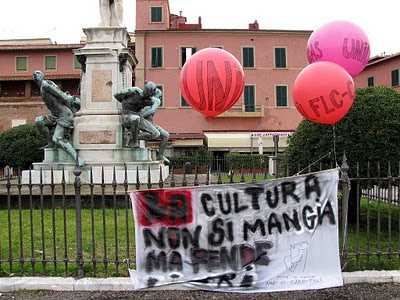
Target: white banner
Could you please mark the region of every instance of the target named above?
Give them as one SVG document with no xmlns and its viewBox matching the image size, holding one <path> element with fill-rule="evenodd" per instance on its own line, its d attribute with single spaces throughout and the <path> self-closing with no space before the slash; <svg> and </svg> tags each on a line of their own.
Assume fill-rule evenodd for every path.
<svg viewBox="0 0 400 300">
<path fill-rule="evenodd" d="M 313 289 L 343 286 L 339 257 L 338 232 L 338 206 L 337 201 L 338 169 L 259 183 L 247 183 L 186 188 L 164 189 L 132 192 L 131 197 L 135 220 L 136 242 L 136 270 L 130 270 L 135 289 L 139 289 L 178 283 L 185 283 L 198 288 L 216 291 L 259 292 Z"/>
</svg>

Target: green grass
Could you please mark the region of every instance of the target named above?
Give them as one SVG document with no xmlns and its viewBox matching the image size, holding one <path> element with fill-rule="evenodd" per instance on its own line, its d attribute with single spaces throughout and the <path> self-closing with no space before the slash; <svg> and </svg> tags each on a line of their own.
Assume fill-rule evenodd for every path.
<svg viewBox="0 0 400 300">
<path fill-rule="evenodd" d="M 359 225 L 355 224 L 349 225 L 348 232 L 348 253 L 350 254 L 348 258 L 348 263 L 345 270 L 349 271 L 362 270 L 367 270 L 400 269 L 400 232 L 399 228 L 400 216 L 400 210 L 398 206 L 391 205 L 373 200 L 368 201 L 366 198 L 362 198 L 360 204 L 360 212 Z M 392 254 L 385 254 L 385 252 L 394 252 L 398 255 Z"/>
<path fill-rule="evenodd" d="M 53 224 L 52 209 L 43 210 L 44 240 L 42 236 L 42 218 L 40 209 L 35 209 L 32 214 L 33 226 L 33 238 L 31 234 L 30 210 L 22 210 L 21 215 L 22 225 L 20 229 L 20 216 L 18 210 L 10 210 L 11 235 L 9 234 L 8 219 L 8 212 L 4 210 L 0 211 L 0 256 L 4 261 L 0 264 L 1 275 L 19 274 L 32 275 L 38 274 L 75 276 L 77 268 L 76 262 L 71 262 L 66 265 L 64 262 L 49 262 L 44 265 L 40 262 L 31 263 L 31 257 L 38 261 L 45 259 L 50 260 L 63 260 L 66 256 L 72 260 L 76 260 L 76 215 L 74 209 L 66 209 L 66 235 L 64 235 L 64 218 L 62 209 L 56 209 L 54 214 L 55 234 L 55 248 L 53 240 Z M 119 261 L 128 258 L 133 262 L 135 257 L 134 228 L 133 216 L 130 209 L 128 213 L 129 245 L 128 251 L 126 230 L 125 209 L 116 209 L 117 222 L 114 222 L 114 209 L 104 209 L 106 234 L 104 236 L 103 225 L 103 211 L 99 209 L 94 209 L 94 243 L 92 243 L 92 218 L 90 209 L 82 209 L 82 222 L 83 256 L 84 260 L 101 259 L 107 258 L 112 261 L 117 260 L 116 244 L 118 247 L 118 255 Z M 96 263 L 95 271 L 93 262 L 85 262 L 84 266 L 87 276 L 95 275 L 94 270 L 97 276 L 119 276 L 127 275 L 127 263 L 120 263 L 118 272 L 114 261 L 106 266 L 104 263 Z M 12 263 L 11 268 L 8 259 L 10 251 L 10 242 L 12 257 L 18 260 L 22 257 L 26 260 L 23 264 L 16 262 Z M 115 227 L 117 231 L 117 241 L 115 237 Z M 20 238 L 20 233 L 22 233 L 22 244 Z M 66 236 L 66 245 L 63 237 Z M 33 253 L 31 245 L 33 240 Z"/>
<path fill-rule="evenodd" d="M 31 213 L 29 209 L 22 210 L 20 219 L 20 212 L 15 209 L 11 210 L 9 215 L 7 210 L 0 210 L 0 257 L 2 261 L 0 265 L 0 276 L 19 275 L 76 276 L 77 266 L 75 262 L 77 250 L 76 245 L 76 217 L 74 209 L 66 209 L 66 248 L 64 238 L 64 210 L 57 208 L 54 212 L 54 219 L 51 209 L 43 209 L 44 239 L 42 239 L 42 213 L 40 209 L 34 209 L 32 213 L 33 237 L 31 235 Z M 397 252 L 400 248 L 400 211 L 399 207 L 383 203 L 379 205 L 377 201 L 371 200 L 369 205 L 367 199 L 363 198 L 360 204 L 360 212 L 359 227 L 355 224 L 350 225 L 348 229 L 348 258 L 344 271 L 395 269 L 400 269 L 400 255 L 375 254 L 379 251 L 383 253 L 388 251 Z M 131 210 L 128 211 L 128 223 L 129 245 L 127 245 L 125 209 L 116 209 L 116 223 L 114 219 L 114 209 L 104 209 L 105 218 L 106 236 L 104 245 L 103 218 L 103 209 L 95 209 L 93 213 L 94 225 L 92 226 L 92 215 L 90 209 L 82 209 L 82 220 L 83 252 L 85 276 L 128 276 L 127 263 L 121 262 L 117 271 L 115 262 L 117 258 L 116 245 L 118 245 L 118 260 L 122 261 L 128 257 L 131 262 L 131 267 L 134 267 L 135 255 L 134 226 L 133 216 Z M 72 261 L 67 264 L 63 262 L 49 262 L 44 265 L 41 261 L 44 257 L 48 260 L 63 260 L 65 256 L 65 249 L 67 249 L 67 257 Z M 111 262 L 106 265 L 99 261 L 94 266 L 92 259 L 103 260 L 106 256 Z M 13 259 L 17 261 L 10 264 L 8 260 L 10 252 L 10 245 Z M 55 248 L 53 241 L 53 220 L 55 228 Z M 378 237 L 378 212 L 379 210 L 380 232 Z M 9 235 L 8 218 L 11 225 L 11 235 Z M 92 243 L 92 228 L 94 232 L 94 243 Z M 26 260 L 22 263 L 18 262 L 21 257 Z M 340 249 L 342 249 L 342 237 L 340 237 Z M 116 228 L 118 239 L 114 238 Z M 37 261 L 32 264 L 31 257 Z M 33 240 L 33 254 L 31 246 Z M 368 213 L 370 221 L 368 225 Z M 22 244 L 20 239 L 22 233 Z M 367 255 L 368 251 L 372 255 Z"/>
</svg>

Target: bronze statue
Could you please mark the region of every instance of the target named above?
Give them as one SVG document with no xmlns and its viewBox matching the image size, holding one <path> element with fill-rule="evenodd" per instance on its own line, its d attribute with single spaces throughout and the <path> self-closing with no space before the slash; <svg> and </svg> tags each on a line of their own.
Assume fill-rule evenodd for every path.
<svg viewBox="0 0 400 300">
<path fill-rule="evenodd" d="M 153 123 L 153 117 L 156 111 L 161 104 L 162 93 L 161 90 L 157 89 L 155 84 L 150 81 L 146 81 L 145 85 L 145 89 L 147 89 L 152 96 L 151 97 L 152 101 L 152 105 L 146 106 L 143 110 L 143 117 L 147 120 L 159 131 L 161 140 L 158 155 L 158 160 L 163 160 L 169 164 L 169 160 L 164 156 L 164 152 L 169 138 L 169 133 L 159 126 Z M 150 136 L 145 132 L 139 134 L 139 139 L 146 139 L 150 140 L 155 138 Z"/>
<path fill-rule="evenodd" d="M 159 126 L 153 124 L 153 117 L 161 102 L 162 92 L 158 89 L 154 83 L 150 81 L 146 81 L 144 90 L 137 87 L 126 88 L 116 93 L 114 96 L 122 105 L 122 124 L 126 131 L 126 147 L 136 148 L 139 147 L 139 140 L 155 140 L 161 137 L 160 147 L 158 155 L 158 159 L 168 162 L 164 155 L 164 151 L 170 134 Z"/>
<path fill-rule="evenodd" d="M 57 85 L 53 82 L 44 78 L 44 74 L 40 71 L 35 71 L 33 74 L 33 79 L 40 89 L 40 94 L 47 108 L 50 110 L 51 114 L 47 116 L 41 116 L 36 118 L 35 123 L 48 142 L 47 148 L 60 147 L 68 153 L 75 159 L 77 158 L 77 153 L 69 141 L 74 127 L 74 118 L 81 105 L 80 99 L 74 96 L 72 96 L 67 92 L 62 92 Z M 78 158 L 80 167 L 86 164 L 82 159 Z M 55 128 L 53 135 L 50 133 L 53 128 Z"/>
<path fill-rule="evenodd" d="M 139 124 L 143 122 L 143 118 L 142 109 L 148 105 L 151 105 L 151 100 L 147 98 L 143 98 L 143 90 L 137 87 L 132 87 L 121 90 L 113 95 L 122 105 L 122 124 L 125 129 L 126 133 L 125 138 L 127 147 L 135 148 L 139 148 L 138 134 L 139 136 Z"/>
<path fill-rule="evenodd" d="M 116 26 L 120 27 L 122 26 L 123 18 L 123 0 L 99 0 L 99 6 L 100 12 L 101 22 L 98 26 Z"/>
</svg>

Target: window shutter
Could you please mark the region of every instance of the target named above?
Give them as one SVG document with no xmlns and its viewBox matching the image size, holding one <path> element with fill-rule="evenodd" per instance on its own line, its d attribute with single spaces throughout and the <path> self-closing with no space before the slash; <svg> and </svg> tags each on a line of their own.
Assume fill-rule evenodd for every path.
<svg viewBox="0 0 400 300">
<path fill-rule="evenodd" d="M 162 7 L 151 7 L 151 22 L 162 22 Z"/>
<path fill-rule="evenodd" d="M 367 82 L 367 86 L 370 87 L 372 86 L 373 88 L 374 84 L 374 77 L 368 77 Z"/>
<path fill-rule="evenodd" d="M 162 67 L 162 48 L 151 48 L 151 67 Z"/>
<path fill-rule="evenodd" d="M 391 71 L 392 87 L 400 85 L 399 84 L 399 69 L 395 69 L 397 70 L 393 70 Z"/>
<path fill-rule="evenodd" d="M 163 64 L 162 59 L 162 48 L 158 48 L 157 55 L 158 55 L 157 59 L 158 63 L 158 67 L 162 67 Z"/>
<path fill-rule="evenodd" d="M 278 86 L 276 87 L 277 101 L 277 106 L 288 106 L 287 101 L 287 87 L 285 86 Z"/>
<path fill-rule="evenodd" d="M 275 48 L 275 67 L 278 68 L 286 68 L 286 49 L 284 48 Z"/>
<path fill-rule="evenodd" d="M 243 65 L 244 67 L 248 67 L 250 68 L 254 67 L 254 48 L 250 48 L 246 47 L 247 48 L 243 48 Z"/>
<path fill-rule="evenodd" d="M 48 70 L 55 70 L 56 68 L 56 57 L 54 56 L 46 56 L 45 59 L 45 69 Z"/>
<path fill-rule="evenodd" d="M 255 87 L 253 86 L 248 85 L 246 86 L 245 87 L 244 93 L 245 107 L 245 111 L 248 112 L 254 112 L 255 110 Z"/>
<path fill-rule="evenodd" d="M 17 57 L 16 62 L 16 69 L 20 71 L 26 71 L 27 69 L 27 57 Z"/>
</svg>

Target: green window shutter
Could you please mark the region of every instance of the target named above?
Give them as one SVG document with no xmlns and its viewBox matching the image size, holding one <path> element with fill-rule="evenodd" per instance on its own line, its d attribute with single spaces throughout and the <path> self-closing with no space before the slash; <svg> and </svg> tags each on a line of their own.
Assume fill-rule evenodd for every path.
<svg viewBox="0 0 400 300">
<path fill-rule="evenodd" d="M 151 66 L 154 67 L 162 67 L 162 48 L 152 48 L 151 53 Z"/>
<path fill-rule="evenodd" d="M 157 66 L 156 63 L 156 54 L 157 56 L 156 48 L 152 48 L 151 51 L 151 67 L 155 67 Z"/>
<path fill-rule="evenodd" d="M 46 56 L 45 59 L 45 69 L 48 70 L 55 70 L 56 68 L 56 56 Z"/>
<path fill-rule="evenodd" d="M 16 67 L 17 71 L 27 71 L 27 57 L 17 57 L 16 60 Z"/>
<path fill-rule="evenodd" d="M 392 87 L 399 86 L 399 69 L 395 69 L 397 70 L 392 70 L 391 73 L 391 83 Z"/>
<path fill-rule="evenodd" d="M 288 106 L 287 95 L 287 86 L 276 86 L 277 104 L 278 107 L 284 107 Z"/>
<path fill-rule="evenodd" d="M 254 48 L 246 47 L 244 48 L 243 49 L 243 67 L 254 68 Z"/>
<path fill-rule="evenodd" d="M 286 68 L 286 48 L 275 48 L 275 67 L 278 68 Z"/>
<path fill-rule="evenodd" d="M 162 57 L 162 48 L 158 48 L 157 52 L 158 54 L 157 53 L 157 58 L 158 66 L 161 67 L 163 66 Z"/>
<path fill-rule="evenodd" d="M 162 7 L 151 7 L 151 22 L 162 22 Z"/>
<path fill-rule="evenodd" d="M 373 87 L 375 85 L 374 82 L 374 77 L 368 77 L 367 82 L 367 86 L 369 87 Z"/>
<path fill-rule="evenodd" d="M 251 85 L 246 85 L 244 91 L 245 112 L 255 112 L 255 87 Z"/>
</svg>

